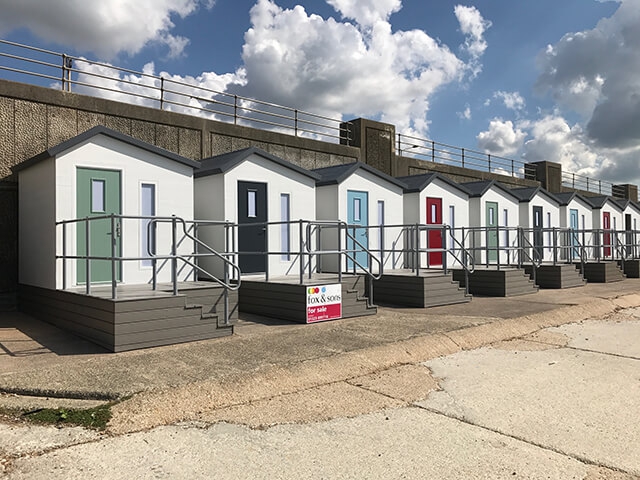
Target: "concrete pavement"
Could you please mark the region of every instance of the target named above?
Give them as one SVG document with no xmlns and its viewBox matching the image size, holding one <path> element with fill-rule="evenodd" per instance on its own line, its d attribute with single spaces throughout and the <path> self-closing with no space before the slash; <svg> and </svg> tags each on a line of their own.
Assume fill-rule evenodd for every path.
<svg viewBox="0 0 640 480">
<path fill-rule="evenodd" d="M 245 375 L 253 380 L 235 384 L 236 396 L 206 379 L 162 389 L 150 388 L 117 406 L 116 421 L 107 435 L 62 429 L 68 435 L 42 430 L 51 447 L 38 449 L 33 443 L 33 431 L 21 451 L 36 452 L 11 461 L 9 479 L 138 478 L 319 478 L 406 478 L 413 479 L 506 478 L 612 480 L 640 479 L 640 425 L 635 419 L 640 408 L 640 308 L 640 296 L 630 292 L 625 296 L 618 284 L 616 293 L 590 290 L 578 304 L 534 310 L 524 297 L 519 299 L 529 314 L 519 318 L 494 318 L 490 323 L 477 322 L 451 331 L 442 330 L 391 343 L 388 337 L 372 346 L 290 364 L 271 365 Z M 11 435 L 13 427 L 0 425 L 0 451 L 21 446 L 21 436 Z M 290 337 L 299 328 L 282 325 L 273 330 Z M 175 415 L 163 413 L 166 407 L 181 412 L 183 421 L 175 423 Z M 265 337 L 259 325 L 244 338 Z M 552 305 L 550 297 L 538 297 L 538 304 Z M 571 291 L 566 296 L 577 300 L 582 293 Z M 157 427 L 140 421 L 155 418 Z M 452 348 L 454 353 L 435 354 Z"/>
</svg>

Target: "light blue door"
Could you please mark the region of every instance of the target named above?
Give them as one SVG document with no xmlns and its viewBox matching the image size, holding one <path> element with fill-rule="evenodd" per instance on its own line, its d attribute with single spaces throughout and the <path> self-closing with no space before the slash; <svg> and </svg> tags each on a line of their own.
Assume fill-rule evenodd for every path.
<svg viewBox="0 0 640 480">
<path fill-rule="evenodd" d="M 578 216 L 578 209 L 570 209 L 570 227 L 572 231 L 571 234 L 571 244 L 574 248 L 571 251 L 572 259 L 576 258 L 579 254 L 577 246 L 578 244 L 578 235 L 577 230 L 579 229 Z"/>
<path fill-rule="evenodd" d="M 363 227 L 368 227 L 368 192 L 354 191 L 349 190 L 347 193 L 347 222 L 350 227 L 348 231 L 346 248 L 350 251 L 351 258 L 347 261 L 347 268 L 350 270 L 359 267 L 350 259 L 355 257 L 355 262 L 361 266 L 368 268 L 368 255 L 361 247 L 368 248 L 368 228 L 357 228 L 358 226 Z"/>
</svg>

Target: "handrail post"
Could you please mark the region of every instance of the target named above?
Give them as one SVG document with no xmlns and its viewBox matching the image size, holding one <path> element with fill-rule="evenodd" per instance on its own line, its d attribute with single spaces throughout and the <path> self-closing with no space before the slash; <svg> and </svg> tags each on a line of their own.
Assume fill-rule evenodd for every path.
<svg viewBox="0 0 640 480">
<path fill-rule="evenodd" d="M 447 263 L 448 251 L 449 251 L 447 246 L 448 244 L 448 238 L 446 233 L 447 231 L 447 226 L 443 224 L 442 229 L 442 235 L 444 244 L 443 253 L 443 261 L 442 259 L 443 267 L 443 272 L 446 276 L 447 272 Z"/>
<path fill-rule="evenodd" d="M 177 247 L 176 242 L 177 238 L 176 229 L 176 216 L 172 214 L 172 221 L 171 219 L 172 227 L 172 246 L 171 251 L 172 259 L 171 263 L 172 273 L 172 283 L 173 295 L 178 295 L 177 280 Z"/>
<path fill-rule="evenodd" d="M 342 282 L 342 272 L 343 268 L 342 264 L 343 262 L 342 247 L 342 241 L 341 243 L 342 237 L 341 232 L 343 224 L 340 221 L 337 226 L 337 247 L 338 272 L 338 276 L 339 282 Z M 345 263 L 347 259 L 345 256 L 344 261 L 345 259 Z M 345 236 L 346 234 L 346 227 L 345 229 Z"/>
<path fill-rule="evenodd" d="M 461 158 L 462 168 L 465 168 L 465 150 L 463 147 L 461 150 Z"/>
<path fill-rule="evenodd" d="M 557 263 L 558 258 L 557 251 L 557 234 L 556 227 L 552 227 L 553 243 L 553 265 L 555 266 Z"/>
<path fill-rule="evenodd" d="M 89 258 L 90 256 L 90 232 L 89 217 L 85 217 L 85 238 L 86 242 L 85 271 L 86 276 L 85 283 L 85 291 L 88 296 L 90 294 L 91 286 L 90 288 L 91 280 L 91 267 Z"/>
<path fill-rule="evenodd" d="M 62 289 L 66 291 L 67 281 L 67 268 L 66 261 L 67 233 L 66 228 L 67 224 L 62 222 L 62 280 Z"/>
<path fill-rule="evenodd" d="M 236 95 L 234 95 L 234 125 L 238 125 L 237 124 L 238 115 L 237 117 L 238 104 L 238 96 Z"/>
<path fill-rule="evenodd" d="M 117 241 L 116 234 L 115 219 L 115 215 L 111 213 L 110 217 L 111 231 L 111 281 L 112 299 L 116 299 L 117 293 L 116 265 L 115 258 Z"/>
<path fill-rule="evenodd" d="M 303 227 L 302 218 L 298 220 L 299 226 L 298 230 L 299 238 L 299 276 L 300 284 L 303 285 L 304 275 L 304 250 Z M 311 257 L 309 255 L 309 262 Z"/>
<path fill-rule="evenodd" d="M 160 77 L 160 110 L 163 110 L 164 98 L 164 77 Z"/>
<path fill-rule="evenodd" d="M 500 270 L 501 261 L 500 260 L 500 242 L 499 227 L 496 220 L 496 228 L 495 226 L 496 232 L 496 254 L 497 270 Z"/>
<path fill-rule="evenodd" d="M 420 265 L 420 241 L 419 226 L 416 222 L 415 229 L 415 250 L 414 248 L 415 264 L 416 276 L 419 276 Z M 427 253 L 427 257 L 428 259 L 428 255 Z"/>
<path fill-rule="evenodd" d="M 294 136 L 298 137 L 298 110 L 296 109 L 294 109 Z"/>
<path fill-rule="evenodd" d="M 199 253 L 198 252 L 198 245 L 196 239 L 197 241 L 198 235 L 198 225 L 194 220 L 193 225 L 193 237 L 194 235 L 193 244 L 193 249 L 195 254 Z M 198 281 L 198 270 L 194 268 L 193 271 L 193 280 L 194 282 Z M 194 263 L 198 264 L 199 266 L 198 258 L 197 256 L 194 260 Z M 226 266 L 225 268 L 225 272 L 227 270 Z M 228 284 L 229 283 L 225 281 L 225 283 L 227 283 Z"/>
</svg>

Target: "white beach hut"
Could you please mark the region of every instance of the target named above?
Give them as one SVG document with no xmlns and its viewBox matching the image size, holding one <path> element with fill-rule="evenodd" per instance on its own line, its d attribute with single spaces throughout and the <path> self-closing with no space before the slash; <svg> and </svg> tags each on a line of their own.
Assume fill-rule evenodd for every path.
<svg viewBox="0 0 640 480">
<path fill-rule="evenodd" d="M 375 269 L 378 264 L 369 257 L 375 257 L 383 263 L 393 262 L 395 255 L 386 255 L 397 239 L 401 238 L 403 218 L 403 197 L 404 183 L 362 162 L 357 162 L 312 170 L 320 177 L 317 183 L 316 219 L 325 221 L 340 222 L 350 226 L 348 236 L 341 245 L 335 230 L 325 229 L 321 242 L 323 250 L 347 249 L 351 252 L 348 258 L 341 256 L 340 267 L 336 256 L 324 256 L 321 268 L 326 271 L 335 271 L 340 268 L 344 271 L 352 271 L 371 267 Z"/>
<path fill-rule="evenodd" d="M 239 264 L 241 273 L 267 275 L 271 278 L 299 272 L 300 230 L 297 220 L 314 221 L 316 211 L 316 174 L 257 148 L 253 147 L 205 159 L 195 174 L 195 218 L 238 224 L 233 233 L 219 225 L 201 226 L 199 235 L 206 243 L 223 250 L 230 235 L 234 236 L 232 249 L 239 251 Z M 218 274 L 222 264 L 214 259 L 209 258 L 200 260 L 200 265 L 211 273 Z"/>
</svg>

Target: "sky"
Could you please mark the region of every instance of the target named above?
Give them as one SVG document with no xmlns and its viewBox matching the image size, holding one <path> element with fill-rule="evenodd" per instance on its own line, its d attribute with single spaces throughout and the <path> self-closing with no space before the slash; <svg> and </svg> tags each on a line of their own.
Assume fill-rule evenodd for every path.
<svg viewBox="0 0 640 480">
<path fill-rule="evenodd" d="M 476 0 L 464 2 L 437 0 L 103 0 L 94 3 L 83 0 L 0 0 L 0 38 L 168 77 L 212 89 L 292 107 L 338 119 L 367 118 L 395 124 L 397 132 L 524 161 L 546 160 L 561 163 L 565 170 L 614 183 L 640 183 L 640 0 Z M 126 78 L 139 81 L 132 73 Z"/>
</svg>

